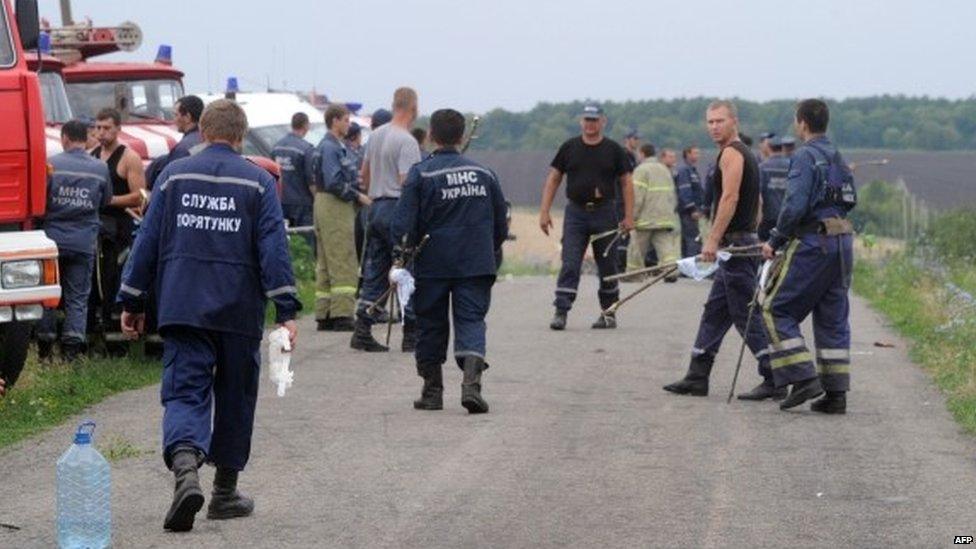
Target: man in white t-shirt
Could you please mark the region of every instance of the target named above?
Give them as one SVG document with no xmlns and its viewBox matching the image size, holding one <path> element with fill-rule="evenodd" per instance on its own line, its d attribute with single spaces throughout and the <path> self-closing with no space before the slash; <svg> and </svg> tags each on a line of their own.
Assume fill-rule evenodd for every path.
<svg viewBox="0 0 976 549">
<path fill-rule="evenodd" d="M 395 91 L 393 101 L 393 116 L 392 121 L 379 127 L 370 134 L 362 175 L 363 186 L 372 202 L 367 217 L 367 242 L 363 262 L 363 281 L 359 296 L 354 333 L 350 344 L 352 348 L 369 352 L 380 352 L 389 351 L 387 347 L 376 341 L 371 334 L 372 317 L 367 310 L 381 297 L 388 287 L 388 274 L 392 264 L 392 257 L 395 245 L 390 234 L 390 224 L 403 183 L 411 166 L 421 160 L 420 149 L 410 130 L 418 114 L 418 100 L 416 91 L 403 86 Z M 412 307 L 408 302 L 405 315 L 402 352 L 414 352 L 416 344 L 415 322 Z"/>
</svg>

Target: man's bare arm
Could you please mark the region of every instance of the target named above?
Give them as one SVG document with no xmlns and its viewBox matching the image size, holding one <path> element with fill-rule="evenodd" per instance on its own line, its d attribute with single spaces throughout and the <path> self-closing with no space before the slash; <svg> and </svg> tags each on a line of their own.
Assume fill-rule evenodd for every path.
<svg viewBox="0 0 976 549">
<path fill-rule="evenodd" d="M 551 167 L 544 186 L 542 197 L 542 201 L 540 209 L 540 227 L 545 234 L 549 235 L 549 229 L 553 226 L 550 215 L 550 210 L 557 190 L 562 181 L 563 175 L 560 171 Z"/>
<path fill-rule="evenodd" d="M 363 193 L 368 194 L 369 189 L 370 185 L 371 174 L 370 169 L 370 164 L 368 160 L 365 160 L 362 167 L 361 174 L 362 185 Z"/>
<path fill-rule="evenodd" d="M 143 169 L 141 160 L 137 154 L 127 149 L 124 154 L 120 163 L 121 175 L 127 180 L 129 191 L 127 194 L 113 196 L 111 200 L 110 205 L 117 208 L 137 208 L 142 204 L 141 194 L 141 190 L 146 188 L 145 174 Z"/>
<path fill-rule="evenodd" d="M 625 230 L 633 229 L 634 223 L 635 192 L 634 190 L 633 177 L 631 173 L 625 173 L 621 178 L 621 186 L 623 194 L 624 208 L 624 219 L 621 227 Z"/>
</svg>

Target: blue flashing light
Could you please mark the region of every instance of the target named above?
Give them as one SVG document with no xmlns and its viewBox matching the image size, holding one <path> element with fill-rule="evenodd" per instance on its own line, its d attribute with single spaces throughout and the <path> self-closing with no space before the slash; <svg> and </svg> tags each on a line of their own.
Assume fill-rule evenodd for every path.
<svg viewBox="0 0 976 549">
<path fill-rule="evenodd" d="M 345 105 L 348 110 L 353 113 L 359 113 L 357 112 L 363 108 L 363 104 L 358 102 L 346 102 Z"/>
<path fill-rule="evenodd" d="M 40 53 L 45 54 L 51 54 L 51 38 L 49 33 L 45 32 L 40 32 L 38 39 L 38 49 Z"/>
<path fill-rule="evenodd" d="M 240 90 L 237 77 L 232 76 L 227 79 L 227 84 L 225 92 L 228 93 L 236 93 L 240 92 Z"/>
<path fill-rule="evenodd" d="M 172 65 L 172 46 L 164 44 L 161 44 L 158 49 L 157 54 L 155 61 L 157 63 L 168 65 Z"/>
</svg>

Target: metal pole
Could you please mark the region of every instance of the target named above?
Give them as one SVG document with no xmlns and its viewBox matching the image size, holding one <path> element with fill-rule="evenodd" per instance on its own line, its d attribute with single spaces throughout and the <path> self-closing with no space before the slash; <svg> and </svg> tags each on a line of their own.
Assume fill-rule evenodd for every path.
<svg viewBox="0 0 976 549">
<path fill-rule="evenodd" d="M 756 276 L 756 288 L 749 306 L 747 319 L 745 329 L 742 335 L 742 340 L 732 382 L 727 400 L 727 405 L 731 402 L 744 356 L 744 352 L 746 347 L 753 316 L 759 299 L 760 290 L 759 280 L 761 276 L 763 265 L 761 261 Z"/>
</svg>

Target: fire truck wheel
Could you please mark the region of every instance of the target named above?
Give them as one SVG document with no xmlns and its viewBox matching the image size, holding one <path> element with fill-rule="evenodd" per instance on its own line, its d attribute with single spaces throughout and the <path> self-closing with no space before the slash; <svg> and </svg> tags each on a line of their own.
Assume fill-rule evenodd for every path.
<svg viewBox="0 0 976 549">
<path fill-rule="evenodd" d="M 27 354 L 32 324 L 28 322 L 8 322 L 0 325 L 0 374 L 6 381 L 8 389 L 15 384 L 23 368 Z"/>
</svg>

